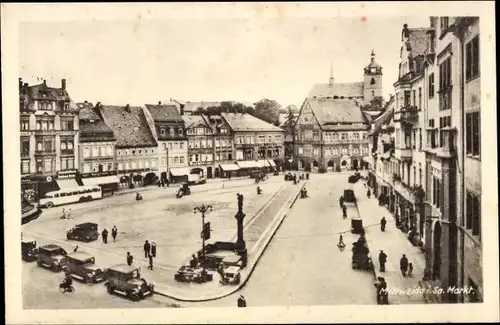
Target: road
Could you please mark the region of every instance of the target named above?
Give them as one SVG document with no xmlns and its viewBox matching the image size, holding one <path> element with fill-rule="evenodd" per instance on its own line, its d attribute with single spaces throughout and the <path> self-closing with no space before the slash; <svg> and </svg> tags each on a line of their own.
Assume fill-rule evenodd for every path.
<svg viewBox="0 0 500 325">
<path fill-rule="evenodd" d="M 192 195 L 177 199 L 172 196 L 176 189 L 155 190 L 144 193 L 144 201 L 135 201 L 133 193 L 106 198 L 95 202 L 65 206 L 73 210 L 73 220 L 59 220 L 61 207 L 46 211 L 41 218 L 23 226 L 23 236 L 35 239 L 39 245 L 51 243 L 58 244 L 70 252 L 77 244 L 80 251 L 84 251 L 96 257 L 96 264 L 103 267 L 125 262 L 125 252 L 131 252 L 134 257 L 134 264 L 141 266 L 144 277 L 154 283 L 168 281 L 170 285 L 182 285 L 173 280 L 174 273 L 192 254 L 201 248 L 200 232 L 201 228 L 201 219 L 200 214 L 193 215 L 193 208 L 203 203 L 212 205 L 214 210 L 207 214 L 206 220 L 211 222 L 213 239 L 225 241 L 232 239 L 236 234 L 236 223 L 234 216 L 236 209 L 236 192 L 245 195 L 246 222 L 251 222 L 254 215 L 287 186 L 293 186 L 289 182 L 285 183 L 281 177 L 272 177 L 267 181 L 258 185 L 264 190 L 262 195 L 256 195 L 256 185 L 250 179 L 225 182 L 224 188 L 220 184 L 208 184 L 192 188 Z M 57 286 L 62 276 L 37 268 L 36 263 L 23 265 L 23 287 L 25 308 L 87 308 L 91 308 L 95 305 L 108 308 L 119 307 L 126 307 L 132 302 L 119 303 L 125 299 L 107 302 L 108 296 L 104 288 L 99 285 L 94 287 L 83 285 L 73 296 L 82 294 L 98 298 L 86 301 L 79 299 L 62 299 Z M 89 243 L 83 243 L 65 240 L 65 231 L 80 222 L 97 222 L 101 231 L 104 227 L 110 231 L 112 226 L 116 225 L 119 231 L 116 243 L 111 241 L 105 244 L 100 240 Z M 147 262 L 141 249 L 145 239 L 156 242 L 158 251 L 154 271 L 147 270 Z M 170 300 L 155 297 L 152 301 L 161 301 L 160 305 L 168 304 Z M 49 298 L 40 300 L 40 296 L 45 294 L 45 289 Z M 153 302 L 143 302 L 145 307 Z M 51 291 L 55 295 L 52 300 Z"/>
<path fill-rule="evenodd" d="M 364 304 L 376 304 L 373 273 L 367 271 L 351 270 L 351 244 L 359 237 L 350 233 L 350 219 L 342 219 L 342 213 L 338 201 L 347 183 L 347 174 L 313 174 L 307 186 L 310 198 L 298 200 L 276 234 L 260 261 L 248 282 L 241 292 L 245 297 L 249 306 L 300 306 L 323 305 Z M 219 307 L 236 305 L 237 294 L 217 301 L 194 304 L 192 306 L 208 306 Z M 337 247 L 339 232 L 346 232 L 343 239 L 347 246 L 342 253 Z"/>
</svg>

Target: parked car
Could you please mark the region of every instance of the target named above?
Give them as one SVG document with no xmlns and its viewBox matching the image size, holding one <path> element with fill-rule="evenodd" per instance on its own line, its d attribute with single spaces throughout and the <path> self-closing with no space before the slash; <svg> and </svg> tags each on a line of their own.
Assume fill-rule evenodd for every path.
<svg viewBox="0 0 500 325">
<path fill-rule="evenodd" d="M 137 301 L 144 297 L 152 295 L 154 292 L 154 285 L 148 283 L 145 279 L 140 277 L 140 269 L 137 267 L 131 266 L 124 264 L 121 264 L 110 267 L 106 272 L 106 277 L 107 281 L 105 285 L 109 294 L 118 293 L 134 301 Z"/>
<path fill-rule="evenodd" d="M 345 189 L 344 192 L 343 197 L 343 201 L 347 203 L 355 203 L 356 201 L 355 195 L 353 190 L 349 189 Z"/>
<path fill-rule="evenodd" d="M 68 240 L 74 240 L 86 242 L 97 240 L 99 235 L 98 230 L 98 225 L 95 223 L 88 222 L 86 223 L 78 224 L 69 230 L 67 232 L 66 236 Z"/>
<path fill-rule="evenodd" d="M 28 262 L 32 262 L 36 260 L 38 254 L 37 243 L 35 240 L 23 238 L 21 242 L 21 248 L 22 260 Z"/>
<path fill-rule="evenodd" d="M 67 263 L 66 268 L 71 276 L 88 284 L 100 282 L 105 280 L 105 270 L 101 268 L 95 264 L 95 258 L 91 255 L 85 252 L 74 252 L 66 255 Z"/>
<path fill-rule="evenodd" d="M 50 269 L 55 272 L 60 272 L 66 264 L 66 258 L 67 252 L 61 247 L 57 245 L 53 244 L 41 246 L 38 248 L 37 264 L 40 267 L 45 267 Z"/>
<path fill-rule="evenodd" d="M 241 279 L 240 268 L 236 266 L 230 266 L 226 268 L 224 268 L 223 277 L 221 280 L 224 284 L 232 284 L 237 285 L 240 283 Z"/>
</svg>

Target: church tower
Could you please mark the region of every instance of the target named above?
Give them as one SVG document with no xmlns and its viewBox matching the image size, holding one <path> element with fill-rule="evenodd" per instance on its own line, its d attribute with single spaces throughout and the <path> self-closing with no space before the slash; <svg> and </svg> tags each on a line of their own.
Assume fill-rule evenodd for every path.
<svg viewBox="0 0 500 325">
<path fill-rule="evenodd" d="M 364 68 L 364 105 L 368 105 L 373 98 L 383 96 L 382 79 L 382 67 L 375 60 L 375 54 L 373 50 L 372 50 L 370 63 Z"/>
</svg>

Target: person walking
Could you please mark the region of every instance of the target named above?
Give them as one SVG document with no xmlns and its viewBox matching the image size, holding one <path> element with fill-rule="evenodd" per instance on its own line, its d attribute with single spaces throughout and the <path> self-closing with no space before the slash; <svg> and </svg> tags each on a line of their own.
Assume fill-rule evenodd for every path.
<svg viewBox="0 0 500 325">
<path fill-rule="evenodd" d="M 67 215 L 67 219 L 72 219 L 72 209 L 70 208 Z"/>
<path fill-rule="evenodd" d="M 153 255 L 151 254 L 148 255 L 149 263 L 148 269 L 153 270 Z"/>
<path fill-rule="evenodd" d="M 150 248 L 151 246 L 149 242 L 147 241 L 149 240 L 145 240 L 144 247 L 143 245 L 144 253 L 145 258 L 148 258 L 148 256 L 150 253 Z"/>
<path fill-rule="evenodd" d="M 378 257 L 380 266 L 380 272 L 385 272 L 385 265 L 387 261 L 387 255 L 381 250 Z"/>
<path fill-rule="evenodd" d="M 79 247 L 77 244 L 75 248 L 74 248 L 73 252 L 77 252 Z"/>
<path fill-rule="evenodd" d="M 400 269 L 403 276 L 406 276 L 406 273 L 408 269 L 408 260 L 404 253 L 400 260 Z"/>
<path fill-rule="evenodd" d="M 346 219 L 347 217 L 347 209 L 345 205 L 342 206 L 343 215 L 343 219 Z"/>
<path fill-rule="evenodd" d="M 369 188 L 368 187 L 367 193 L 367 197 L 370 198 L 371 196 L 371 192 Z M 366 188 L 366 184 L 365 182 L 365 186 Z"/>
<path fill-rule="evenodd" d="M 240 295 L 240 296 L 237 301 L 237 306 L 240 307 L 247 307 L 246 301 L 243 295 Z"/>
<path fill-rule="evenodd" d="M 101 236 L 102 234 L 102 239 L 104 244 L 107 244 L 108 234 L 108 232 L 106 228 L 102 231 Z"/>
<path fill-rule="evenodd" d="M 382 277 L 377 277 L 377 281 L 374 284 L 374 285 L 376 289 L 376 300 L 378 305 L 381 305 L 382 303 L 382 294 L 383 296 L 382 287 Z"/>
<path fill-rule="evenodd" d="M 66 219 L 67 215 L 66 217 L 66 212 L 64 208 L 63 207 L 62 212 L 61 219 Z"/>
<path fill-rule="evenodd" d="M 345 244 L 343 241 L 343 237 L 342 234 L 340 234 L 339 239 L 338 245 L 337 245 L 342 252 L 344 250 L 346 245 Z"/>
<path fill-rule="evenodd" d="M 117 227 L 114 225 L 112 229 L 112 234 L 113 242 L 116 242 L 117 232 L 118 234 Z"/>
<path fill-rule="evenodd" d="M 381 226 L 381 231 L 384 232 L 385 232 L 385 229 L 387 221 L 386 221 L 385 217 L 382 217 L 380 224 Z"/>
<path fill-rule="evenodd" d="M 131 252 L 127 252 L 126 261 L 127 261 L 127 265 L 131 266 L 133 262 L 133 256 L 129 253 Z"/>
<path fill-rule="evenodd" d="M 151 253 L 152 257 L 154 257 L 155 259 L 156 255 L 156 244 L 157 243 L 153 242 L 151 244 Z"/>
<path fill-rule="evenodd" d="M 413 269 L 413 265 L 414 264 L 410 263 L 408 265 L 408 276 L 411 277 L 412 277 Z"/>
</svg>

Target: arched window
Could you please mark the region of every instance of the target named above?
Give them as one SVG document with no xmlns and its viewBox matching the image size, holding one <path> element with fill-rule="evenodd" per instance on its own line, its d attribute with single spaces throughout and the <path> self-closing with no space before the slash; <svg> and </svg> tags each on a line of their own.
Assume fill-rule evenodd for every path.
<svg viewBox="0 0 500 325">
<path fill-rule="evenodd" d="M 371 78 L 371 83 L 372 85 L 376 83 L 375 78 Z"/>
</svg>

